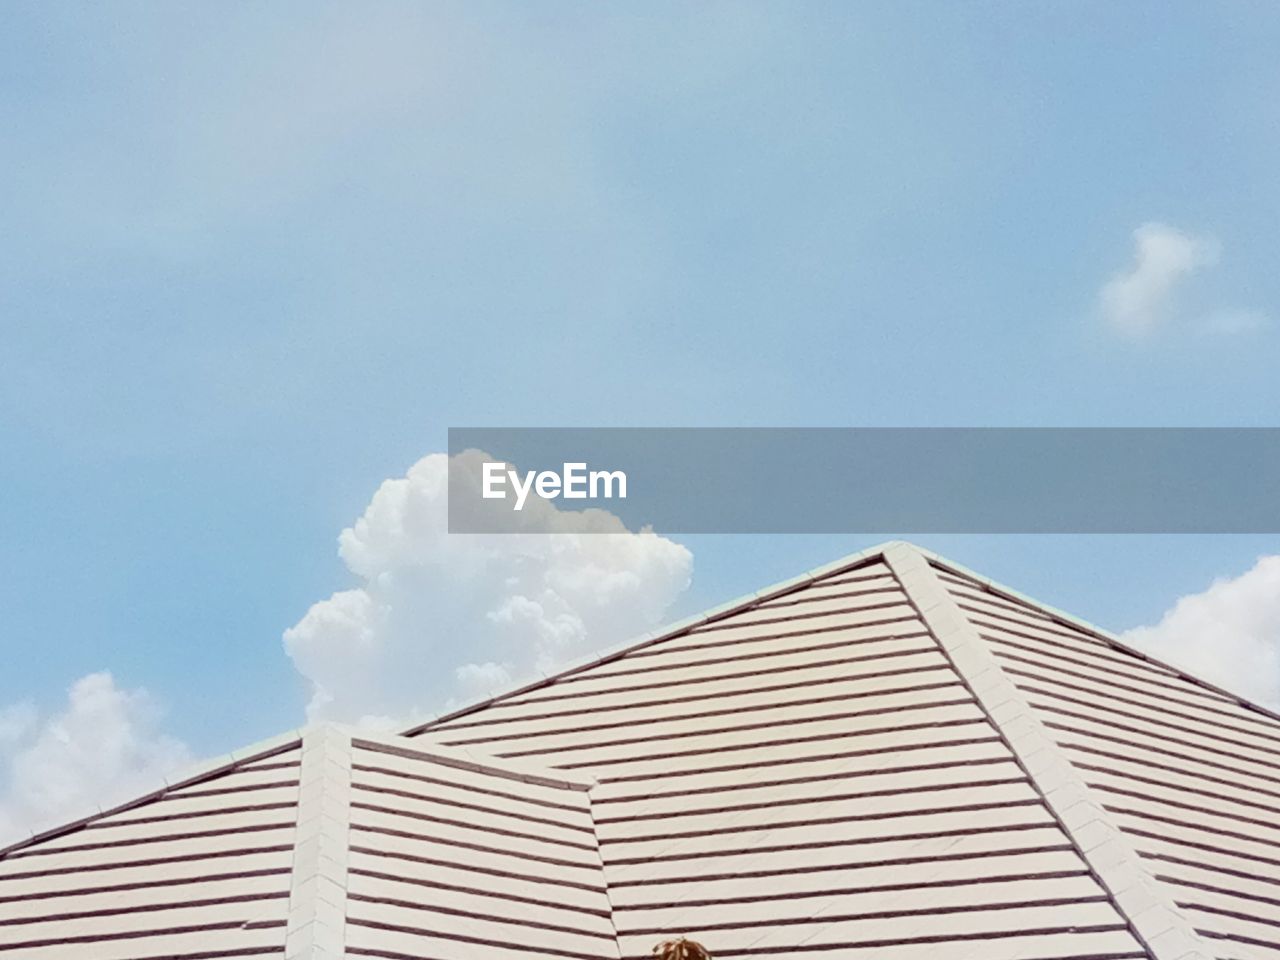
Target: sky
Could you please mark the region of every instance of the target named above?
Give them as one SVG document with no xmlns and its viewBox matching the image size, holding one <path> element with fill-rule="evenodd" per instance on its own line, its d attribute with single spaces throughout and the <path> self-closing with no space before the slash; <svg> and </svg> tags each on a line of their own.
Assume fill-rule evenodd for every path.
<svg viewBox="0 0 1280 960">
<path fill-rule="evenodd" d="M 448 426 L 1279 425 L 1280 271 L 1275 270 L 1280 200 L 1280 16 L 1273 3 L 894 3 L 726 4 L 6 4 L 0 15 L 0 718 L 0 832 L 14 830 L 318 717 L 394 722 L 739 595 L 872 544 L 879 536 L 584 538 L 500 546 L 442 540 L 435 480 Z M 919 537 L 911 539 L 1054 604 L 1280 700 L 1277 537 Z"/>
</svg>

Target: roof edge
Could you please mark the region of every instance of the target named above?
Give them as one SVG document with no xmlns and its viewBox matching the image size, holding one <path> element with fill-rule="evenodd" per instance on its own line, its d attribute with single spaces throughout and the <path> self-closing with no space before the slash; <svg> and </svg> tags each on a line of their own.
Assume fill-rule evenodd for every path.
<svg viewBox="0 0 1280 960">
<path fill-rule="evenodd" d="M 1086 620 L 1048 604 L 924 548 L 908 544 L 932 563 L 948 571 L 978 582 L 996 594 L 1034 608 L 1060 623 L 1080 630 L 1127 654 L 1172 672 L 1181 679 L 1225 697 L 1239 705 L 1280 722 L 1280 711 L 1257 703 L 1232 691 L 1199 677 L 1176 665 L 1132 646 L 1119 639 L 1115 634 Z"/>
<path fill-rule="evenodd" d="M 301 745 L 305 733 L 305 729 L 295 729 L 260 741 L 222 756 L 203 761 L 185 770 L 180 777 L 161 777 L 163 786 L 116 805 L 107 808 L 97 807 L 94 812 L 54 827 L 32 832 L 30 836 L 0 847 L 0 859 L 17 850 L 82 829 L 98 819 L 126 811 L 161 798 L 168 792 L 229 772 L 244 764 L 269 757 Z"/>
<path fill-rule="evenodd" d="M 898 544 L 886 552 L 885 560 L 944 654 L 1059 825 L 1131 931 L 1153 960 L 1213 960 L 1214 955 L 1192 924 L 1141 861 L 1127 836 L 1120 830 L 1066 754 L 1047 730 L 939 577 L 929 554 L 909 544 Z"/>
<path fill-rule="evenodd" d="M 612 661 L 653 644 L 685 634 L 695 628 L 738 613 L 756 604 L 802 588 L 819 579 L 867 564 L 884 557 L 887 551 L 898 545 L 913 546 L 893 539 L 850 554 L 796 576 L 775 583 L 688 617 L 569 662 L 553 674 L 519 683 L 502 693 L 495 693 L 417 724 L 401 732 L 398 736 L 412 738 L 438 725 L 478 711 L 498 702 L 554 684 L 563 679 L 598 665 Z"/>
</svg>

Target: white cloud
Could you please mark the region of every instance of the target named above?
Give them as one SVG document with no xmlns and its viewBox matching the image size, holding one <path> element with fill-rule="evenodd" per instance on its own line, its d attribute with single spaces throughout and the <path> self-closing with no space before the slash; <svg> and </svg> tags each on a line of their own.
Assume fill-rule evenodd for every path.
<svg viewBox="0 0 1280 960">
<path fill-rule="evenodd" d="M 1156 625 L 1129 630 L 1120 639 L 1246 698 L 1280 710 L 1280 556 L 1265 556 L 1249 571 L 1234 579 L 1218 579 L 1201 593 L 1181 597 Z"/>
<path fill-rule="evenodd" d="M 1219 255 L 1219 245 L 1213 237 L 1193 235 L 1163 223 L 1148 222 L 1134 230 L 1135 256 L 1132 267 L 1113 276 L 1100 291 L 1100 304 L 1104 318 L 1114 329 L 1123 334 L 1138 337 L 1151 333 L 1171 319 L 1174 313 L 1173 295 L 1178 285 L 1196 271 L 1216 263 Z"/>
<path fill-rule="evenodd" d="M 425 456 L 401 478 L 384 481 L 361 517 L 339 537 L 339 554 L 361 584 L 314 605 L 284 636 L 285 649 L 312 688 L 308 717 L 387 725 L 505 686 L 538 670 L 548 671 L 570 658 L 658 626 L 673 600 L 689 585 L 693 557 L 685 547 L 647 531 L 629 532 L 615 516 L 603 511 L 565 511 L 532 497 L 520 517 L 525 533 L 497 535 L 446 534 L 447 455 Z M 464 465 L 477 470 L 484 454 L 463 454 Z"/>
<path fill-rule="evenodd" d="M 500 664 L 490 661 L 483 663 L 468 663 L 458 667 L 455 672 L 460 692 L 467 696 L 479 696 L 488 692 L 502 689 L 512 684 L 511 664 Z"/>
<path fill-rule="evenodd" d="M 22 702 L 0 709 L 0 753 L 21 742 L 37 722 L 37 711 L 32 703 Z"/>
<path fill-rule="evenodd" d="M 97 806 L 106 807 L 162 785 L 164 776 L 191 763 L 191 754 L 183 743 L 159 732 L 160 710 L 144 689 L 121 690 L 109 672 L 86 675 L 71 686 L 65 707 L 57 713 L 43 718 L 32 704 L 22 703 L 0 710 L 0 843 L 18 838 L 24 833 L 88 814 Z"/>
</svg>

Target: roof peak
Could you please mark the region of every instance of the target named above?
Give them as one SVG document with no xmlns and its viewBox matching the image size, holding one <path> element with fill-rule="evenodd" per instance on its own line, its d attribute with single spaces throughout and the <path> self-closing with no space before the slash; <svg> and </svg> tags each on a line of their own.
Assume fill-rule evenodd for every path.
<svg viewBox="0 0 1280 960">
<path fill-rule="evenodd" d="M 536 690 L 588 669 L 683 634 L 708 623 L 731 616 L 755 605 L 803 588 L 816 581 L 881 560 L 892 554 L 900 557 L 914 555 L 939 568 L 976 582 L 995 594 L 1029 607 L 1073 629 L 1081 630 L 1130 656 L 1173 673 L 1187 682 L 1225 697 L 1250 710 L 1280 722 L 1280 713 L 1207 681 L 1175 665 L 1126 644 L 1113 633 L 1090 622 L 1030 596 L 911 541 L 895 538 L 850 553 L 801 573 L 656 629 L 630 638 L 567 663 L 554 672 L 517 682 L 505 691 L 494 691 L 464 706 L 437 714 L 400 732 L 399 736 L 412 737 L 436 725 L 485 708 L 493 703 Z"/>
</svg>

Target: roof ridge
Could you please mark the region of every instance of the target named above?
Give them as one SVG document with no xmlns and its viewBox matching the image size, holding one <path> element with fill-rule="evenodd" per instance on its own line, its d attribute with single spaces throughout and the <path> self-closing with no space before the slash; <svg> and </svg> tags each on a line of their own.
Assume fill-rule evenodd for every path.
<svg viewBox="0 0 1280 960">
<path fill-rule="evenodd" d="M 284 954 L 287 960 L 341 960 L 346 954 L 346 913 L 350 843 L 352 789 L 353 741 L 351 731 L 338 725 L 325 723 L 308 727 L 303 735 L 287 910 Z"/>
<path fill-rule="evenodd" d="M 1100 803 L 1065 752 L 1050 735 L 950 592 L 944 587 L 926 552 L 904 542 L 887 548 L 884 559 L 943 652 L 1049 810 L 1135 936 L 1154 960 L 1212 960 L 1213 954 L 1195 928 L 1142 863 L 1131 842 Z"/>
</svg>

